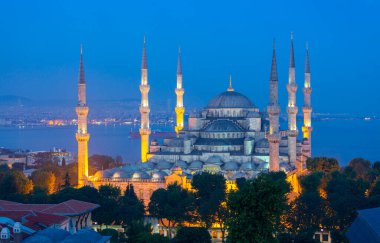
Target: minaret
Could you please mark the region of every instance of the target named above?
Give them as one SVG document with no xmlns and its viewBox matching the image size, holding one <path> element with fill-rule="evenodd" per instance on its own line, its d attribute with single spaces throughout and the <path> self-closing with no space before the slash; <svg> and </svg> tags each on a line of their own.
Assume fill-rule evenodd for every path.
<svg viewBox="0 0 380 243">
<path fill-rule="evenodd" d="M 304 86 L 303 90 L 304 96 L 304 105 L 302 109 L 303 110 L 304 118 L 304 125 L 302 128 L 303 133 L 303 137 L 304 139 L 308 139 L 310 148 L 308 156 L 310 157 L 311 155 L 311 134 L 312 130 L 311 121 L 311 114 L 312 110 L 311 103 L 311 96 L 312 90 L 310 82 L 311 80 L 310 68 L 309 59 L 309 54 L 308 45 L 306 45 L 305 69 L 304 80 Z"/>
<path fill-rule="evenodd" d="M 184 106 L 183 101 L 184 90 L 182 86 L 182 75 L 181 56 L 180 49 L 178 49 L 178 54 L 177 73 L 177 85 L 175 91 L 177 99 L 176 108 L 175 106 L 176 120 L 176 125 L 175 130 L 177 134 L 183 129 L 184 125 L 184 114 L 185 110 Z"/>
<path fill-rule="evenodd" d="M 297 85 L 295 79 L 295 67 L 294 52 L 293 37 L 293 33 L 291 33 L 290 61 L 289 66 L 289 77 L 287 86 L 288 96 L 288 104 L 287 108 L 288 118 L 288 150 L 289 160 L 292 165 L 296 165 L 296 158 L 297 154 L 296 147 L 296 141 L 298 133 L 296 122 L 296 117 L 298 110 L 296 103 L 296 97 Z"/>
<path fill-rule="evenodd" d="M 141 80 L 140 88 L 141 96 L 140 115 L 141 113 L 141 125 L 139 130 L 141 138 L 141 161 L 146 162 L 148 158 L 147 157 L 149 150 L 149 136 L 151 132 L 149 122 L 149 114 L 150 110 L 149 106 L 148 95 L 150 88 L 148 81 L 148 74 L 146 52 L 146 40 L 144 35 L 144 40 L 142 57 Z"/>
<path fill-rule="evenodd" d="M 78 127 L 76 135 L 76 139 L 78 143 L 78 187 L 82 187 L 87 184 L 88 172 L 88 141 L 90 136 L 87 132 L 87 116 L 89 110 L 86 101 L 86 85 L 84 72 L 83 59 L 83 49 L 81 45 L 80 56 L 79 76 L 78 89 L 78 103 L 76 107 L 76 111 L 78 118 Z"/>
<path fill-rule="evenodd" d="M 276 58 L 275 43 L 274 41 L 273 47 L 272 62 L 271 66 L 270 79 L 270 95 L 269 104 L 267 108 L 270 123 L 269 132 L 267 136 L 269 143 L 269 171 L 279 171 L 279 144 L 280 140 L 279 131 L 279 120 L 280 108 L 278 102 L 278 80 Z"/>
</svg>

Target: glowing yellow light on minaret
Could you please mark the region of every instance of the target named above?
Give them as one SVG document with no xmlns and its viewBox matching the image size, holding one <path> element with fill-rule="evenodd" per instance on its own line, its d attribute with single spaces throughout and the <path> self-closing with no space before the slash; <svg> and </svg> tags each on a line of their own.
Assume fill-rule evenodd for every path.
<svg viewBox="0 0 380 243">
<path fill-rule="evenodd" d="M 78 118 L 78 126 L 76 135 L 76 139 L 78 144 L 78 187 L 82 187 L 87 184 L 88 176 L 88 143 L 90 136 L 87 132 L 87 117 L 89 109 L 86 103 L 86 85 L 84 73 L 83 60 L 83 49 L 81 45 L 80 56 L 79 81 L 78 84 L 78 103 L 76 107 L 76 111 Z"/>
<path fill-rule="evenodd" d="M 177 74 L 177 85 L 175 91 L 177 99 L 175 110 L 176 116 L 176 122 L 175 131 L 177 134 L 183 129 L 184 125 L 184 114 L 185 110 L 184 106 L 183 101 L 184 90 L 182 86 L 182 74 L 181 57 L 180 48 L 178 51 L 178 55 Z"/>
</svg>

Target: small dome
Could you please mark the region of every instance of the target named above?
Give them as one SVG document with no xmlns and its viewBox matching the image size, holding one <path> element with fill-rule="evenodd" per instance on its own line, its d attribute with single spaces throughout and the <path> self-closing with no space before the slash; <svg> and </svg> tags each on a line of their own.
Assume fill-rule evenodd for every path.
<svg viewBox="0 0 380 243">
<path fill-rule="evenodd" d="M 252 162 L 246 162 L 241 165 L 240 170 L 244 170 L 245 171 L 249 170 L 253 170 L 254 166 L 253 166 Z"/>
<path fill-rule="evenodd" d="M 175 163 L 180 167 L 182 168 L 180 169 L 184 169 L 182 170 L 187 169 L 188 165 L 185 161 L 179 160 Z"/>
<path fill-rule="evenodd" d="M 99 170 L 101 171 L 97 171 L 94 175 L 95 178 L 100 178 L 98 179 L 103 178 L 105 177 L 105 174 L 103 170 Z"/>
<path fill-rule="evenodd" d="M 155 163 L 151 161 L 148 161 L 143 163 L 140 165 L 140 169 L 141 168 L 145 170 L 153 170 L 156 166 L 156 164 Z"/>
<path fill-rule="evenodd" d="M 131 178 L 131 177 L 130 173 L 127 172 L 123 170 L 118 170 L 120 171 L 116 171 L 112 176 L 113 179 L 124 179 Z"/>
<path fill-rule="evenodd" d="M 225 169 L 223 170 L 230 171 L 234 171 L 238 170 L 239 167 L 237 163 L 233 161 L 229 161 L 231 162 L 227 162 L 225 163 L 223 168 Z"/>
<path fill-rule="evenodd" d="M 172 168 L 173 164 L 165 160 L 162 160 L 158 162 L 156 167 L 161 170 L 167 170 L 171 168 Z"/>
<path fill-rule="evenodd" d="M 210 157 L 206 160 L 206 163 L 214 164 L 218 165 L 222 165 L 223 163 L 221 157 L 216 155 L 214 155 Z"/>
<path fill-rule="evenodd" d="M 203 162 L 202 162 L 198 160 L 192 162 L 191 163 L 189 167 L 189 169 L 193 169 L 191 170 L 197 169 L 201 169 L 203 166 Z"/>
<path fill-rule="evenodd" d="M 2 229 L 0 233 L 0 239 L 10 239 L 10 230 L 6 227 L 2 228 Z"/>
<path fill-rule="evenodd" d="M 132 179 L 134 180 L 149 179 L 150 179 L 150 175 L 147 173 L 143 171 L 139 172 L 141 171 L 137 172 L 136 172 L 132 175 Z"/>
<path fill-rule="evenodd" d="M 160 180 L 164 180 L 167 175 L 165 172 L 161 171 L 159 172 L 154 172 L 152 175 L 152 180 L 157 180 L 155 181 Z"/>
<path fill-rule="evenodd" d="M 207 108 L 254 108 L 254 104 L 249 100 L 249 98 L 242 94 L 234 91 L 228 91 L 220 94 L 215 97 L 208 103 Z"/>
</svg>

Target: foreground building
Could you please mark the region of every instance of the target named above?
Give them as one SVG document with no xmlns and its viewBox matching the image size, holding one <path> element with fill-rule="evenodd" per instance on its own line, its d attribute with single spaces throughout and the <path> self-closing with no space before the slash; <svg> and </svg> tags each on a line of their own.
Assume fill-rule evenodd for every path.
<svg viewBox="0 0 380 243">
<path fill-rule="evenodd" d="M 149 143 L 150 128 L 149 123 L 149 103 L 148 94 L 149 90 L 146 42 L 144 37 L 141 74 L 141 103 L 140 107 L 141 119 L 140 133 L 141 137 L 141 164 L 134 166 L 127 166 L 98 172 L 93 176 L 89 177 L 89 183 L 96 187 L 109 184 L 125 189 L 127 185 L 133 184 L 138 197 L 147 203 L 153 191 L 174 182 L 186 188 L 190 188 L 192 176 L 196 173 L 203 171 L 223 174 L 227 180 L 229 189 L 234 188 L 234 183 L 237 178 L 254 178 L 260 173 L 271 171 L 285 171 L 288 175 L 288 180 L 292 183 L 294 190 L 298 190 L 297 174 L 304 171 L 306 158 L 311 157 L 311 104 L 310 97 L 311 91 L 309 58 L 308 49 L 306 53 L 304 90 L 305 100 L 303 110 L 304 117 L 303 136 L 302 142 L 297 140 L 298 130 L 296 123 L 296 117 L 298 110 L 296 103 L 296 96 L 297 86 L 295 74 L 294 44 L 292 35 L 290 52 L 287 113 L 288 117 L 288 128 L 281 130 L 279 121 L 280 109 L 278 98 L 278 80 L 275 44 L 273 47 L 272 60 L 269 83 L 269 104 L 263 112 L 245 95 L 234 90 L 231 76 L 228 89 L 211 99 L 201 112 L 190 115 L 186 126 L 184 125 L 183 114 L 185 110 L 181 58 L 179 52 L 177 70 L 177 86 L 175 90 L 177 97 L 177 103 L 175 109 L 177 120 L 175 128 L 178 136 L 166 138 L 161 142 L 153 140 Z"/>
</svg>

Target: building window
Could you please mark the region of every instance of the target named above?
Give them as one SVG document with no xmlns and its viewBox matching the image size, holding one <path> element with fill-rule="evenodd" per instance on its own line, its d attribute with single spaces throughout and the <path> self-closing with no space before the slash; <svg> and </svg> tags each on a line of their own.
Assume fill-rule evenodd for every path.
<svg viewBox="0 0 380 243">
<path fill-rule="evenodd" d="M 328 234 L 324 234 L 323 233 L 322 238 L 323 243 L 324 241 L 328 241 L 329 239 L 329 238 Z"/>
</svg>

